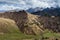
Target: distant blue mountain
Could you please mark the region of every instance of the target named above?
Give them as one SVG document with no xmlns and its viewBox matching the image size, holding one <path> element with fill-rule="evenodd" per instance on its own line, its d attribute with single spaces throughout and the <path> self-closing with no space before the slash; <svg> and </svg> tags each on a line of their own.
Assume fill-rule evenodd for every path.
<svg viewBox="0 0 60 40">
<path fill-rule="evenodd" d="M 37 7 L 35 8 L 29 8 L 27 11 L 31 13 L 36 12 L 40 10 L 40 11 L 44 9 L 42 8 Z"/>
<path fill-rule="evenodd" d="M 29 9 L 28 12 L 32 12 L 30 13 L 34 14 L 43 16 L 47 14 L 47 15 L 52 16 L 60 16 L 60 8 L 58 8 L 60 7 L 56 8 L 50 7 L 52 8 L 46 8 L 41 10 L 39 7 L 40 10 L 35 9 L 33 10 L 34 9 Z M 36 11 L 35 12 L 35 10 L 36 10 Z"/>
</svg>

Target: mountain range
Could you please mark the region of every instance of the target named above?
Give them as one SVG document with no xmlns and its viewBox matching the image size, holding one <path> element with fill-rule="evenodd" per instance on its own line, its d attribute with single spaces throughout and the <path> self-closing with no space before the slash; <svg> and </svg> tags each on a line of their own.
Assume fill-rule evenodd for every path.
<svg viewBox="0 0 60 40">
<path fill-rule="evenodd" d="M 60 16 L 60 8 L 59 7 L 55 8 L 51 7 L 52 8 L 45 8 L 45 9 L 37 7 L 38 8 L 33 8 L 35 9 L 31 8 L 27 10 L 27 11 L 33 14 L 39 15 L 42 16 L 48 15 L 49 16 Z"/>
</svg>

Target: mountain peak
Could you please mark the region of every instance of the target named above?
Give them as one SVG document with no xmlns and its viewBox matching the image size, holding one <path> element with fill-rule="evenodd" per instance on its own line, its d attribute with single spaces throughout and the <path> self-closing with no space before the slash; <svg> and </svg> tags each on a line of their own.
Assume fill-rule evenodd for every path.
<svg viewBox="0 0 60 40">
<path fill-rule="evenodd" d="M 28 12 L 32 13 L 33 12 L 42 11 L 43 9 L 44 8 L 37 7 L 35 8 L 31 8 L 27 10 Z"/>
</svg>

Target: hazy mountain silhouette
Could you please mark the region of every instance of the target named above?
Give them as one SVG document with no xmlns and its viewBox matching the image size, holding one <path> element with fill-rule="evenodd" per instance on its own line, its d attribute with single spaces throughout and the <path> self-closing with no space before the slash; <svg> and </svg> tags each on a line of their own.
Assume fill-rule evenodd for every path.
<svg viewBox="0 0 60 40">
<path fill-rule="evenodd" d="M 35 8 L 29 8 L 27 11 L 31 13 L 36 12 L 40 10 L 41 11 L 44 9 L 42 8 L 37 7 Z"/>
<path fill-rule="evenodd" d="M 32 14 L 41 15 L 41 16 L 45 16 L 46 14 L 50 16 L 60 16 L 60 8 L 59 7 L 58 8 L 53 8 L 52 6 L 51 8 L 46 8 L 46 9 L 43 9 L 41 10 L 41 9 L 40 10 L 34 9 L 34 10 L 33 9 L 29 9 L 28 12 L 31 12 Z M 32 10 L 33 10 L 33 11 Z M 36 10 L 36 11 L 35 10 Z"/>
</svg>

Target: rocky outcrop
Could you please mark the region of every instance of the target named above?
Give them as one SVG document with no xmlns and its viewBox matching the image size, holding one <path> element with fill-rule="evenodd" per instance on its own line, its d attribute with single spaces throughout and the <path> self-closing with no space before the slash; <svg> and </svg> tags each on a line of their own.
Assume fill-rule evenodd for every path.
<svg viewBox="0 0 60 40">
<path fill-rule="evenodd" d="M 35 15 L 28 13 L 27 16 L 28 14 L 27 19 L 28 19 L 26 23 L 23 25 L 25 26 L 24 33 L 28 34 L 32 34 L 39 35 L 42 31 L 43 33 L 43 25 L 40 24 L 42 23 L 38 22 L 37 18 L 38 20 L 38 16 L 36 15 Z"/>
<path fill-rule="evenodd" d="M 38 21 L 42 24 L 40 25 L 43 25 L 44 29 L 48 29 L 53 31 L 56 32 L 60 32 L 60 17 L 56 16 L 58 17 L 54 17 L 50 16 L 52 17 L 41 16 L 41 18 L 40 16 Z"/>
</svg>

